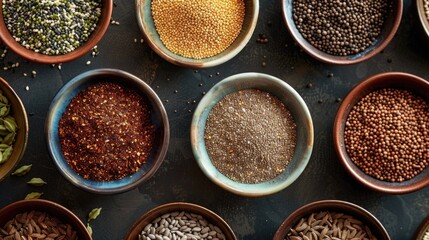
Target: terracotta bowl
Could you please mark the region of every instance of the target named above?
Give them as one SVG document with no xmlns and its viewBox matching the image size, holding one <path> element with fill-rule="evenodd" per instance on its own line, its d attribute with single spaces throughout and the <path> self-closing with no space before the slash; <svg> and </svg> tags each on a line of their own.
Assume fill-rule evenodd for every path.
<svg viewBox="0 0 429 240">
<path fill-rule="evenodd" d="M 161 41 L 154 24 L 151 9 L 151 0 L 135 0 L 136 13 L 139 26 L 145 40 L 152 49 L 155 52 L 160 56 L 171 63 L 179 66 L 191 68 L 207 68 L 219 65 L 231 59 L 235 56 L 246 46 L 252 35 L 256 26 L 259 12 L 259 0 L 244 0 L 245 4 L 245 15 L 242 29 L 240 33 L 232 44 L 232 45 L 222 52 L 212 57 L 201 59 L 194 59 L 181 56 L 174 53 L 167 49 Z"/>
<path fill-rule="evenodd" d="M 76 59 L 82 56 L 87 53 L 100 41 L 107 29 L 110 23 L 111 19 L 113 0 L 102 0 L 101 15 L 96 28 L 89 38 L 88 41 L 78 48 L 71 52 L 66 54 L 60 55 L 48 55 L 37 53 L 32 50 L 27 49 L 14 39 L 7 28 L 4 21 L 2 11 L 0 11 L 0 37 L 4 44 L 14 52 L 24 58 L 30 61 L 39 63 L 50 64 L 54 64 L 68 62 Z M 0 1 L 0 8 L 2 8 L 3 3 Z"/>
<path fill-rule="evenodd" d="M 344 131 L 346 119 L 354 105 L 362 98 L 371 92 L 383 88 L 394 88 L 408 90 L 416 94 L 429 102 L 429 82 L 419 77 L 410 74 L 397 72 L 389 72 L 380 74 L 367 78 L 353 88 L 347 95 L 342 102 L 335 117 L 333 129 L 333 134 L 334 146 L 340 162 L 352 177 L 365 186 L 376 191 L 392 194 L 403 194 L 419 190 L 429 185 L 429 167 L 412 179 L 401 182 L 393 182 L 381 181 L 366 174 L 355 165 L 348 155 L 345 147 L 344 138 Z"/>
<path fill-rule="evenodd" d="M 424 0 L 416 0 L 417 11 L 419 16 L 420 21 L 424 31 L 427 37 L 429 37 L 429 22 L 428 17 L 426 13 L 426 11 L 424 7 Z"/>
<path fill-rule="evenodd" d="M 299 222 L 303 218 L 307 218 L 313 213 L 317 213 L 321 211 L 327 211 L 347 214 L 360 221 L 370 229 L 372 234 L 379 240 L 390 240 L 390 236 L 386 230 L 376 217 L 369 212 L 363 208 L 359 206 L 349 202 L 338 200 L 322 200 L 307 204 L 299 208 L 292 213 L 283 221 L 274 235 L 273 240 L 284 240 L 291 228 L 295 227 Z"/>
<path fill-rule="evenodd" d="M 282 12 L 286 26 L 293 38 L 303 50 L 313 57 L 321 61 L 326 63 L 342 65 L 359 63 L 371 58 L 384 49 L 392 39 L 396 33 L 401 21 L 403 8 L 403 0 L 392 0 L 392 8 L 387 17 L 381 32 L 377 39 L 366 49 L 364 51 L 357 54 L 345 56 L 337 56 L 326 53 L 316 48 L 303 37 L 297 28 L 293 18 L 293 9 L 292 4 L 294 0 L 282 0 Z"/>
<path fill-rule="evenodd" d="M 182 211 L 196 214 L 200 215 L 210 223 L 218 227 L 222 232 L 225 236 L 227 240 L 235 240 L 237 239 L 233 231 L 230 227 L 220 216 L 208 209 L 198 205 L 190 203 L 180 202 L 176 202 L 174 203 L 170 203 L 159 206 L 147 212 L 140 217 L 129 229 L 124 238 L 124 240 L 136 240 L 146 225 L 147 225 L 157 218 L 165 214 L 175 212 L 182 212 Z"/>
<path fill-rule="evenodd" d="M 169 127 L 168 117 L 164 107 L 160 99 L 150 86 L 142 80 L 135 76 L 123 71 L 114 69 L 96 69 L 80 74 L 68 82 L 61 88 L 52 101 L 47 116 L 45 124 L 45 135 L 50 155 L 61 174 L 73 184 L 82 189 L 95 193 L 106 194 L 110 194 L 128 191 L 140 185 L 154 175 L 162 163 L 168 149 L 170 132 Z M 157 140 L 147 160 L 138 171 L 131 175 L 119 180 L 101 182 L 85 179 L 76 173 L 68 164 L 62 151 L 59 137 L 58 128 L 59 122 L 61 118 L 72 98 L 76 96 L 80 91 L 97 82 L 115 82 L 123 84 L 137 91 L 149 101 L 152 122 L 155 126 L 156 136 Z"/>
<path fill-rule="evenodd" d="M 423 221 L 419 227 L 415 235 L 415 240 L 425 240 L 425 235 L 429 235 L 429 216 L 427 216 Z"/>
<path fill-rule="evenodd" d="M 26 110 L 24 106 L 19 97 L 8 83 L 8 82 L 1 78 L 0 79 L 0 89 L 9 101 L 11 106 L 11 110 L 10 115 L 14 117 L 16 122 L 18 126 L 18 129 L 13 146 L 13 150 L 12 154 L 6 162 L 0 165 L 0 181 L 4 180 L 15 168 L 18 164 L 24 155 L 27 144 L 28 139 L 29 127 Z"/>
<path fill-rule="evenodd" d="M 256 197 L 272 194 L 282 190 L 294 182 L 304 170 L 311 156 L 313 145 L 313 124 L 311 116 L 306 104 L 299 94 L 289 85 L 284 81 L 269 75 L 258 73 L 243 73 L 228 77 L 217 84 L 204 96 L 198 105 L 194 113 L 191 125 L 191 144 L 194 156 L 199 166 L 207 177 L 219 186 L 230 192 L 243 196 Z M 213 107 L 226 95 L 244 89 L 258 89 L 272 94 L 285 104 L 291 113 L 297 127 L 297 141 L 294 154 L 290 162 L 285 171 L 273 179 L 265 182 L 250 184 L 242 183 L 234 181 L 221 173 L 212 163 L 206 149 L 204 137 L 205 127 L 208 116 Z"/>
<path fill-rule="evenodd" d="M 77 234 L 78 239 L 87 240 L 92 240 L 92 239 L 85 226 L 81 220 L 72 212 L 63 206 L 54 202 L 46 200 L 40 199 L 32 199 L 30 200 L 23 200 L 16 202 L 10 204 L 0 209 L 0 226 L 3 227 L 6 223 L 8 221 L 15 217 L 18 214 L 26 212 L 35 211 L 45 212 L 61 221 L 65 224 L 70 224 Z"/>
</svg>

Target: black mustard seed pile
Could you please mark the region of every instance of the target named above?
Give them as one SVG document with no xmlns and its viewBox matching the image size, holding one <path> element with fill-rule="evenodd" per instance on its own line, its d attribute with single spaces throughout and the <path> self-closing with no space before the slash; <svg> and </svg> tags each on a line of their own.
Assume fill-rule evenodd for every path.
<svg viewBox="0 0 429 240">
<path fill-rule="evenodd" d="M 429 104 L 421 98 L 406 90 L 393 89 L 387 88 L 372 92 L 360 100 L 352 109 L 346 121 L 344 137 L 346 149 L 353 162 L 363 171 L 367 174 L 380 180 L 392 182 L 400 182 L 412 178 L 424 170 L 429 163 Z"/>
<path fill-rule="evenodd" d="M 339 56 L 353 55 L 362 52 L 374 42 L 380 33 L 390 6 L 389 0 L 293 0 L 293 18 L 297 28 L 304 38 L 316 48 L 326 53 Z"/>
<path fill-rule="evenodd" d="M 3 0 L 2 11 L 5 23 L 9 31 L 16 41 L 26 48 L 46 55 L 59 55 L 71 52 L 86 42 L 91 34 L 95 29 L 101 14 L 101 0 Z"/>
<path fill-rule="evenodd" d="M 207 119 L 204 138 L 209 157 L 216 168 L 227 177 L 235 181 L 245 183 L 257 183 L 271 180 L 284 171 L 293 155 L 296 143 L 296 126 L 292 116 L 286 106 L 277 98 L 269 93 L 253 89 L 248 89 L 229 94 L 219 101 L 212 109 Z"/>
</svg>

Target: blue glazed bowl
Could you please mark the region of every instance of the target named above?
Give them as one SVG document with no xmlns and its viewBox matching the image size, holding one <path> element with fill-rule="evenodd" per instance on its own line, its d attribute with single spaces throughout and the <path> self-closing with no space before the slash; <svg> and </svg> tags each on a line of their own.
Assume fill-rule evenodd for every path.
<svg viewBox="0 0 429 240">
<path fill-rule="evenodd" d="M 157 170 L 160 166 L 166 154 L 169 143 L 169 124 L 167 114 L 161 101 L 153 90 L 142 80 L 135 76 L 123 71 L 114 69 L 99 69 L 90 71 L 80 74 L 71 80 L 61 88 L 52 101 L 47 116 L 45 124 L 45 134 L 49 153 L 61 174 L 74 185 L 90 192 L 104 194 L 110 194 L 124 192 L 132 189 L 138 186 L 150 178 Z M 156 127 L 157 139 L 156 143 L 146 163 L 143 164 L 140 170 L 131 175 L 119 180 L 101 182 L 85 179 L 72 170 L 66 161 L 62 151 L 58 131 L 59 122 L 62 116 L 70 102 L 78 93 L 93 84 L 102 81 L 118 82 L 125 85 L 139 92 L 148 99 L 151 109 L 151 118 L 153 123 Z"/>
<path fill-rule="evenodd" d="M 254 197 L 271 194 L 280 191 L 290 185 L 298 178 L 305 168 L 311 156 L 313 145 L 313 125 L 311 116 L 306 104 L 300 96 L 290 85 L 279 79 L 269 75 L 257 73 L 243 73 L 228 77 L 217 84 L 203 97 L 196 109 L 193 116 L 191 127 L 191 142 L 193 153 L 199 166 L 207 177 L 215 183 L 226 190 L 239 195 Z M 243 89 L 258 89 L 272 94 L 278 98 L 287 106 L 295 121 L 297 128 L 297 141 L 293 157 L 285 171 L 272 180 L 260 183 L 252 184 L 247 184 L 234 181 L 219 172 L 212 163 L 206 149 L 204 137 L 205 126 L 207 118 L 212 108 L 226 95 Z"/>
</svg>

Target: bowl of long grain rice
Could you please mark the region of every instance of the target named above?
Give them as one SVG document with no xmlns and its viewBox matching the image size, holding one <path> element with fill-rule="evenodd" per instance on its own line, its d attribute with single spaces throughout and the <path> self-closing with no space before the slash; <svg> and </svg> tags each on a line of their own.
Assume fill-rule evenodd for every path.
<svg viewBox="0 0 429 240">
<path fill-rule="evenodd" d="M 322 200 L 313 202 L 300 207 L 290 214 L 281 224 L 274 235 L 273 240 L 289 240 L 312 239 L 351 239 L 362 240 L 367 239 L 390 240 L 389 234 L 379 220 L 367 210 L 355 204 L 349 202 L 338 200 Z"/>
<path fill-rule="evenodd" d="M 159 56 L 172 63 L 180 66 L 192 68 L 205 68 L 215 66 L 223 63 L 229 60 L 235 56 L 244 48 L 251 37 L 255 28 L 257 22 L 259 10 L 259 4 L 258 0 L 213 0 L 165 1 L 135 0 L 137 20 L 145 41 Z"/>
</svg>

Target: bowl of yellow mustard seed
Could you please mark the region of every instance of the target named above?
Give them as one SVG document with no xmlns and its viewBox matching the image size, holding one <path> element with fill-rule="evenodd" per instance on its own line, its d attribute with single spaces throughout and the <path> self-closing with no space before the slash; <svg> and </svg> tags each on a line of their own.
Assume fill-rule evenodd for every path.
<svg viewBox="0 0 429 240">
<path fill-rule="evenodd" d="M 223 63 L 231 59 L 239 53 L 246 45 L 253 33 L 257 22 L 259 10 L 259 4 L 258 0 L 189 0 L 185 1 L 181 0 L 164 1 L 156 0 L 135 0 L 137 20 L 145 41 L 159 56 L 172 63 L 180 66 L 192 68 L 203 68 L 212 67 Z"/>
</svg>

